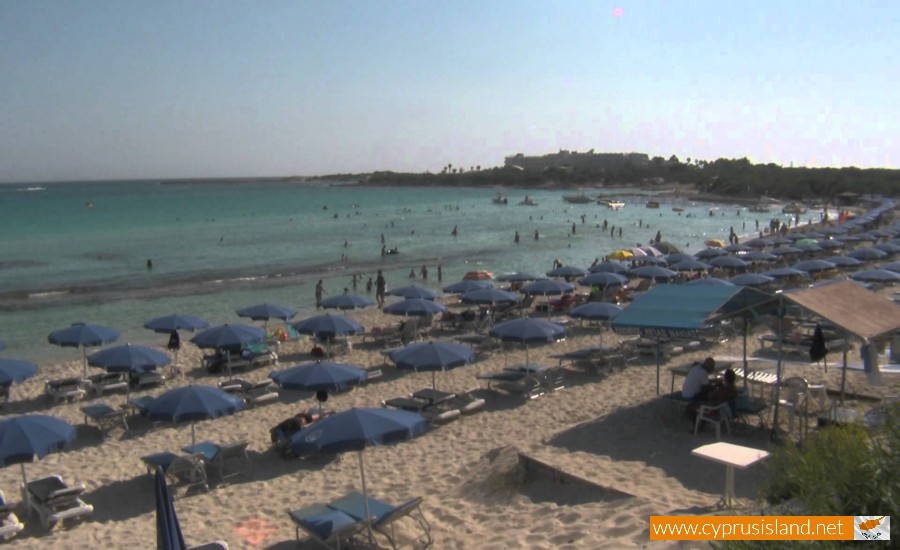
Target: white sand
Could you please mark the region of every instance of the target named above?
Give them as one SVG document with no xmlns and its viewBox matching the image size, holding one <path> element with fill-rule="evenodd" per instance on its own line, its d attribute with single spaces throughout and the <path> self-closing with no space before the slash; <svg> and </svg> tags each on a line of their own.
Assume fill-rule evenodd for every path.
<svg viewBox="0 0 900 550">
<path fill-rule="evenodd" d="M 396 503 L 418 495 L 425 496 L 424 511 L 432 526 L 436 549 L 680 547 L 675 543 L 649 543 L 649 514 L 712 513 L 724 485 L 724 467 L 691 456 L 690 449 L 714 441 L 712 430 L 695 437 L 676 406 L 656 398 L 655 365 L 648 362 L 603 377 L 575 371 L 568 373 L 566 388 L 527 402 L 520 397 L 477 390 L 487 401 L 485 411 L 434 429 L 416 440 L 364 452 L 369 494 Z M 269 451 L 269 428 L 312 404 L 311 395 L 284 391 L 280 401 L 196 425 L 198 438 L 224 443 L 247 438 L 254 467 L 252 479 L 241 479 L 175 501 L 186 542 L 195 544 L 222 538 L 233 548 L 298 547 L 286 510 L 325 501 L 360 488 L 358 462 L 352 453 L 341 460 L 285 460 Z M 81 425 L 71 450 L 25 466 L 30 479 L 57 473 L 70 482 L 84 482 L 88 489 L 83 499 L 94 506 L 94 520 L 46 533 L 19 503 L 20 467 L 0 469 L 0 485 L 28 527 L 8 544 L 10 548 L 98 548 L 153 547 L 156 535 L 152 481 L 139 457 L 154 452 L 177 449 L 190 443 L 190 426 L 152 428 L 144 419 L 135 419 L 130 434 L 117 431 L 104 440 L 95 428 Z M 41 367 L 40 376 L 13 388 L 13 402 L 4 409 L 5 415 L 33 412 L 53 415 L 78 425 L 84 421 L 78 407 L 89 402 L 124 403 L 124 393 L 53 406 L 43 394 L 44 380 L 82 373 L 75 350 L 71 362 Z M 431 385 L 431 373 L 412 373 L 385 366 L 383 379 L 331 398 L 327 404 L 336 409 L 379 405 L 382 400 Z M 438 375 L 438 387 L 460 390 L 482 386 L 474 375 L 499 369 L 507 362 L 524 361 L 522 352 L 486 354 L 478 363 Z M 545 477 L 523 476 L 516 466 L 516 449 L 598 485 L 561 484 Z M 575 329 L 565 342 L 530 350 L 531 362 L 556 365 L 552 355 L 598 343 L 595 329 Z M 887 374 L 881 387 L 870 386 L 861 372 L 848 372 L 848 391 L 873 395 L 898 394 L 900 376 Z M 752 510 L 763 465 L 737 473 L 738 508 Z M 834 364 L 825 375 L 820 366 L 787 366 L 786 373 L 839 388 L 841 370 Z M 199 373 L 200 352 L 188 343 L 180 361 L 195 368 L 167 386 L 190 382 L 214 385 L 218 378 Z M 670 366 L 711 355 L 741 355 L 739 340 L 715 348 L 677 356 Z M 309 341 L 282 347 L 280 369 L 308 359 Z M 367 367 L 383 364 L 379 353 L 358 346 L 341 360 Z M 742 430 L 728 440 L 764 449 L 769 446 L 765 433 Z M 396 320 L 376 311 L 350 312 L 368 328 Z M 262 367 L 244 377 L 263 380 L 271 369 Z M 663 366 L 662 388 L 667 393 L 670 375 Z M 617 339 L 607 331 L 604 344 Z M 403 535 L 415 532 L 404 525 Z M 749 350 L 758 348 L 754 337 Z"/>
</svg>

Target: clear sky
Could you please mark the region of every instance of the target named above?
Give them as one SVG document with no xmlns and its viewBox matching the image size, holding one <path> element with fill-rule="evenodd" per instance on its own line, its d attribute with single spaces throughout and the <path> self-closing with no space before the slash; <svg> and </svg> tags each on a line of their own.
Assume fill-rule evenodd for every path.
<svg viewBox="0 0 900 550">
<path fill-rule="evenodd" d="M 382 170 L 439 172 L 444 165 L 496 167 L 511 153 L 544 154 L 562 149 L 631 152 L 705 159 L 749 157 L 752 161 L 813 166 L 900 167 L 900 1 L 804 0 L 775 1 L 669 0 L 622 1 L 516 0 L 259 0 L 1 0 L 0 5 L 0 181 L 142 178 L 309 175 Z"/>
</svg>

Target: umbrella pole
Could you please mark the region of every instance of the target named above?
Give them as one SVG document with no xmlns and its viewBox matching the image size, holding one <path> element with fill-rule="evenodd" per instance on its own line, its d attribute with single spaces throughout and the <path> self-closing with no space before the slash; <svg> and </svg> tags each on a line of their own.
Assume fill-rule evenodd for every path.
<svg viewBox="0 0 900 550">
<path fill-rule="evenodd" d="M 436 375 L 434 369 L 432 372 L 432 387 L 433 391 L 436 391 Z"/>
<path fill-rule="evenodd" d="M 84 374 L 83 378 L 87 379 L 87 364 L 86 349 L 83 345 L 82 347 L 83 357 L 83 368 Z"/>
<path fill-rule="evenodd" d="M 363 460 L 363 452 L 361 449 L 358 453 L 358 457 L 364 502 L 364 507 L 367 525 L 367 531 L 370 543 L 374 543 L 374 536 L 372 531 L 371 518 L 369 508 L 367 488 Z"/>
<path fill-rule="evenodd" d="M 195 424 L 193 421 L 191 424 L 192 445 L 192 447 L 196 444 L 195 439 Z"/>
<path fill-rule="evenodd" d="M 743 318 L 743 373 L 744 391 L 747 395 L 748 381 L 748 377 L 747 344 L 748 320 L 745 315 Z"/>
<path fill-rule="evenodd" d="M 23 487 L 22 494 L 23 492 L 24 503 L 29 512 L 31 512 L 30 501 L 30 493 L 27 489 L 27 477 L 25 467 L 25 462 L 20 463 L 22 473 L 23 481 Z"/>
</svg>

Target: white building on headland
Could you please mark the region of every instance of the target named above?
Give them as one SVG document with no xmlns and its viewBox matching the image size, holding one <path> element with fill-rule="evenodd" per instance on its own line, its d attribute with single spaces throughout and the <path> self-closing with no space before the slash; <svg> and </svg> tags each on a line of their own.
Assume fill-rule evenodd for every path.
<svg viewBox="0 0 900 550">
<path fill-rule="evenodd" d="M 561 150 L 557 153 L 540 156 L 526 156 L 521 153 L 505 158 L 504 166 L 521 169 L 530 172 L 542 172 L 550 168 L 570 169 L 575 170 L 598 171 L 617 168 L 629 163 L 636 166 L 644 166 L 650 163 L 649 155 L 641 153 L 595 153 L 593 149 L 583 153 L 575 151 Z"/>
</svg>

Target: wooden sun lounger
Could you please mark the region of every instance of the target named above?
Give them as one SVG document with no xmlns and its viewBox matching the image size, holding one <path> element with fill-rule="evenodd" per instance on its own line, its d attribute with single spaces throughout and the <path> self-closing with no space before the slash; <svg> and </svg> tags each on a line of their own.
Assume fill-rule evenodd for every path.
<svg viewBox="0 0 900 550">
<path fill-rule="evenodd" d="M 68 486 L 59 476 L 51 476 L 29 482 L 23 486 L 23 499 L 27 504 L 30 511 L 37 512 L 44 527 L 51 530 L 57 523 L 77 519 L 83 519 L 91 515 L 94 507 L 85 503 L 78 497 L 85 492 L 85 485 Z"/>
<path fill-rule="evenodd" d="M 127 423 L 128 410 L 124 409 L 115 409 L 108 405 L 103 403 L 95 403 L 80 408 L 84 414 L 85 424 L 89 424 L 91 420 L 106 435 L 121 424 L 125 431 L 129 429 Z"/>
<path fill-rule="evenodd" d="M 84 382 L 81 378 L 75 377 L 60 379 L 50 380 L 45 383 L 45 393 L 49 396 L 56 402 L 69 399 L 78 400 L 83 398 L 85 394 Z"/>
</svg>

